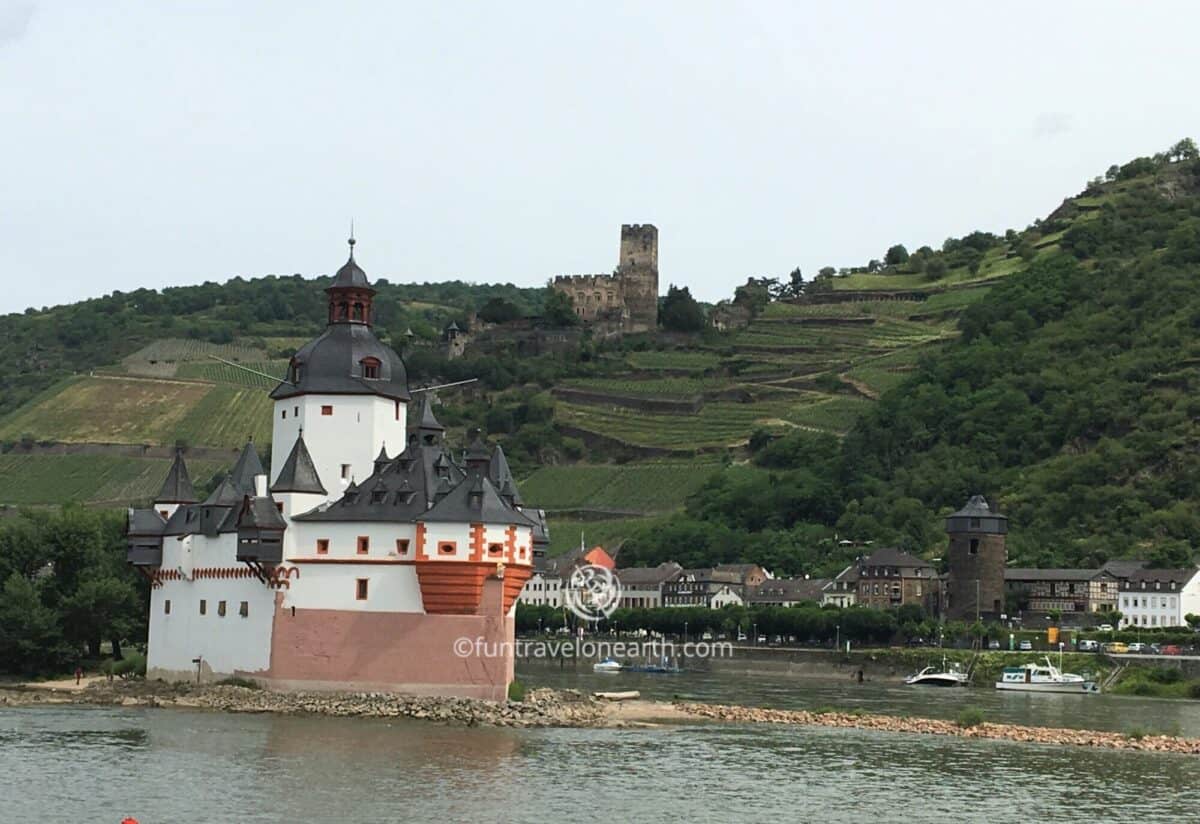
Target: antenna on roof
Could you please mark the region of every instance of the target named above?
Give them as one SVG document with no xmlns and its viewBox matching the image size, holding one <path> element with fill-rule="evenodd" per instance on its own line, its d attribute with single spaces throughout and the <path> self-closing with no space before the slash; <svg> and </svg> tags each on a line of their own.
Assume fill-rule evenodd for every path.
<svg viewBox="0 0 1200 824">
<path fill-rule="evenodd" d="M 421 392 L 433 391 L 467 384 L 477 382 L 478 378 L 474 378 L 455 382 L 419 388 L 410 390 L 410 394 L 415 394 Z"/>
<path fill-rule="evenodd" d="M 271 375 L 242 365 L 222 358 L 215 355 L 210 354 L 209 357 L 222 363 L 233 367 L 274 381 L 291 385 L 297 385 L 289 380 Z"/>
</svg>

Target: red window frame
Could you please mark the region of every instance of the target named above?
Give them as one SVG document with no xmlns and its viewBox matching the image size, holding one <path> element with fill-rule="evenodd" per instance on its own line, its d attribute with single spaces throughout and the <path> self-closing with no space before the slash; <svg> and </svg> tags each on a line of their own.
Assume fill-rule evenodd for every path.
<svg viewBox="0 0 1200 824">
<path fill-rule="evenodd" d="M 356 544 L 357 554 L 361 555 L 365 555 L 369 553 L 369 549 L 370 541 L 369 536 L 358 536 Z"/>
<path fill-rule="evenodd" d="M 333 412 L 333 405 L 321 405 L 321 416 L 332 416 Z"/>
<path fill-rule="evenodd" d="M 330 541 L 326 538 L 321 538 L 316 540 L 316 553 L 319 555 L 324 555 L 328 554 Z"/>
</svg>

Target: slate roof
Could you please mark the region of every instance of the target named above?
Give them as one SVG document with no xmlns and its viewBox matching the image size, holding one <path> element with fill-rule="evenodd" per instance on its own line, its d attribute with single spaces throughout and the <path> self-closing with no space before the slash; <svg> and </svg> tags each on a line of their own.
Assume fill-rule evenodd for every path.
<svg viewBox="0 0 1200 824">
<path fill-rule="evenodd" d="M 292 382 L 295 370 L 289 368 L 289 379 L 279 383 L 269 394 L 274 400 L 307 393 L 320 394 L 373 394 L 406 402 L 410 397 L 408 390 L 406 369 L 400 356 L 377 338 L 371 327 L 365 324 L 334 322 L 318 337 L 301 348 L 294 356 L 292 362 L 300 371 L 299 379 Z M 377 379 L 364 379 L 362 361 L 370 356 L 380 362 Z"/>
<path fill-rule="evenodd" d="M 1139 569 L 1129 576 L 1128 582 L 1122 584 L 1122 590 L 1142 590 L 1142 583 L 1149 585 L 1157 583 L 1163 585 L 1168 585 L 1173 581 L 1181 588 L 1195 576 L 1200 571 L 1196 568 L 1184 568 L 1182 569 Z"/>
<path fill-rule="evenodd" d="M 973 495 L 963 508 L 949 516 L 952 518 L 964 517 L 971 518 L 978 518 L 987 517 L 1007 520 L 1007 516 L 1001 514 L 990 507 L 986 499 L 980 495 Z"/>
<path fill-rule="evenodd" d="M 287 524 L 277 507 L 275 501 L 270 497 L 246 496 L 238 512 L 235 524 L 237 529 L 282 530 L 286 529 Z"/>
<path fill-rule="evenodd" d="M 660 585 L 678 576 L 684 570 L 677 562 L 665 562 L 655 567 L 633 567 L 614 570 L 617 577 L 623 586 L 647 586 Z"/>
<path fill-rule="evenodd" d="M 444 426 L 440 424 L 433 412 L 432 407 L 432 401 L 427 394 L 419 405 L 419 411 L 418 420 L 415 426 L 409 426 L 417 431 L 432 434 L 444 432 Z"/>
<path fill-rule="evenodd" d="M 860 560 L 858 566 L 860 570 L 865 567 L 931 568 L 933 565 L 929 562 L 893 547 L 887 547 L 877 550 L 869 556 Z"/>
<path fill-rule="evenodd" d="M 1127 579 L 1136 572 L 1146 568 L 1149 564 L 1147 560 L 1133 559 L 1116 559 L 1107 562 L 1100 568 L 1120 579 Z"/>
<path fill-rule="evenodd" d="M 157 510 L 151 509 L 139 509 L 129 508 L 127 512 L 127 526 L 126 531 L 128 536 L 161 536 L 165 529 L 167 521 L 163 519 Z"/>
<path fill-rule="evenodd" d="M 349 259 L 342 267 L 338 269 L 331 284 L 326 290 L 344 288 L 370 289 L 370 284 L 365 272 L 354 259 L 353 248 L 355 241 L 351 238 Z"/>
<path fill-rule="evenodd" d="M 177 448 L 170 468 L 158 494 L 153 500 L 157 503 L 170 503 L 181 504 L 194 503 L 198 500 L 182 455 L 182 449 Z"/>
<path fill-rule="evenodd" d="M 253 445 L 253 441 L 249 440 L 246 444 L 228 477 L 232 480 L 237 490 L 244 494 L 254 494 L 255 490 L 254 478 L 258 475 L 264 475 L 265 471 Z"/>
<path fill-rule="evenodd" d="M 807 601 L 821 602 L 823 595 L 823 590 L 830 580 L 826 578 L 789 578 L 768 580 L 750 592 L 748 600 L 754 603 L 773 603 Z"/>
<path fill-rule="evenodd" d="M 505 502 L 487 477 L 481 473 L 470 473 L 466 479 L 455 487 L 422 516 L 422 520 L 433 522 L 485 523 L 507 523 L 534 526 L 534 522 Z"/>
<path fill-rule="evenodd" d="M 519 506 L 523 503 L 505 455 L 501 445 L 497 444 L 491 455 L 488 472 L 488 476 L 492 483 L 499 491 L 501 495 L 515 505 Z"/>
<path fill-rule="evenodd" d="M 1005 580 L 1026 582 L 1043 581 L 1089 581 L 1103 575 L 1114 577 L 1102 569 L 1067 569 L 1045 568 L 1006 568 L 1005 573 Z"/>
<path fill-rule="evenodd" d="M 270 492 L 280 492 L 328 494 L 321 481 L 301 433 L 296 440 L 275 481 L 270 488 Z"/>
</svg>

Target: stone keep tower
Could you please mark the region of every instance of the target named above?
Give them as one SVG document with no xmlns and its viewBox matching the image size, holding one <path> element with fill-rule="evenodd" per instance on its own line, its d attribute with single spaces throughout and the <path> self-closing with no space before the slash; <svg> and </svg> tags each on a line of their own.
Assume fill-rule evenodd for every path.
<svg viewBox="0 0 1200 824">
<path fill-rule="evenodd" d="M 617 273 L 621 283 L 627 317 L 625 328 L 630 332 L 653 331 L 657 325 L 658 293 L 658 229 L 652 224 L 627 224 L 621 226 L 620 258 Z"/>
<path fill-rule="evenodd" d="M 984 619 L 995 619 L 1004 612 L 1005 585 L 1007 517 L 990 507 L 983 496 L 976 495 L 969 500 L 965 507 L 947 518 L 947 530 L 949 537 L 948 560 L 948 574 L 944 612 L 949 619 L 973 620 L 978 615 Z"/>
</svg>

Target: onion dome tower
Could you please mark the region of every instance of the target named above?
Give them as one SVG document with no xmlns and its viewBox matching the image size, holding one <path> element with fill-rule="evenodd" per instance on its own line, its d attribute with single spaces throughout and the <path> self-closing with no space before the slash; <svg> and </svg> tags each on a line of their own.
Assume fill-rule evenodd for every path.
<svg viewBox="0 0 1200 824">
<path fill-rule="evenodd" d="M 950 618 L 972 620 L 977 616 L 985 620 L 996 619 L 1004 612 L 1005 586 L 1007 517 L 991 507 L 982 495 L 974 495 L 965 507 L 949 516 L 946 527 L 949 537 L 947 586 L 943 612 Z"/>
</svg>

